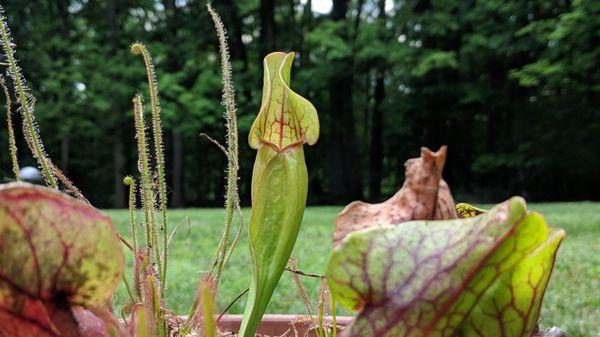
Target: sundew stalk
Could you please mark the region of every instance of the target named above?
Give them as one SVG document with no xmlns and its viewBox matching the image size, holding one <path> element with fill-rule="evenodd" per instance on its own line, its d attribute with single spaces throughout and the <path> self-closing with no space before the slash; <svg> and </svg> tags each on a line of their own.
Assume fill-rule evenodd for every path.
<svg viewBox="0 0 600 337">
<path fill-rule="evenodd" d="M 219 48 L 221 60 L 222 72 L 222 103 L 226 110 L 224 116 L 225 116 L 227 132 L 227 148 L 226 153 L 228 161 L 226 194 L 225 207 L 225 226 L 223 235 L 217 250 L 214 265 L 215 270 L 214 283 L 215 288 L 218 287 L 219 280 L 225 263 L 227 254 L 231 227 L 235 210 L 239 208 L 238 185 L 237 187 L 238 173 L 238 138 L 237 121 L 235 101 L 235 93 L 231 78 L 231 67 L 225 30 L 224 26 L 219 16 L 213 9 L 209 2 L 207 9 L 210 14 L 216 28 L 219 39 Z"/>
<path fill-rule="evenodd" d="M 51 166 L 44 150 L 43 144 L 37 132 L 36 125 L 30 98 L 28 98 L 26 82 L 14 56 L 15 52 L 12 47 L 14 45 L 11 40 L 10 31 L 3 13 L 3 9 L 0 5 L 0 36 L 4 52 L 8 60 L 9 72 L 11 75 L 17 96 L 21 107 L 21 111 L 23 115 L 25 127 L 27 128 L 26 132 L 30 134 L 33 147 L 33 154 L 41 166 L 44 177 L 48 185 L 52 188 L 57 189 L 58 185 L 50 167 Z"/>
<path fill-rule="evenodd" d="M 134 106 L 135 125 L 139 159 L 138 166 L 141 176 L 141 193 L 145 219 L 146 241 L 148 252 L 149 260 L 156 264 L 160 273 L 161 268 L 160 253 L 157 243 L 157 236 L 155 222 L 155 215 L 154 192 L 152 186 L 152 175 L 149 167 L 149 163 L 146 136 L 144 117 L 144 108 L 142 96 L 137 94 L 133 100 Z"/>
<path fill-rule="evenodd" d="M 17 150 L 13 127 L 12 118 L 12 111 L 11 107 L 12 103 L 10 96 L 10 94 L 3 76 L 0 74 L 0 87 L 1 85 L 5 96 L 6 103 L 7 123 L 8 134 L 9 142 L 9 150 L 12 163 L 12 168 L 14 176 L 16 181 L 20 181 L 19 168 L 17 157 Z"/>
<path fill-rule="evenodd" d="M 135 215 L 135 182 L 132 176 L 128 176 L 124 178 L 124 184 L 129 187 L 128 205 L 129 211 L 129 216 L 130 234 L 132 238 L 132 245 L 134 256 L 137 252 L 137 233 Z"/>
<path fill-rule="evenodd" d="M 142 55 L 145 65 L 149 89 L 150 102 L 152 117 L 152 126 L 155 154 L 155 158 L 158 176 L 158 185 L 162 223 L 160 228 L 162 234 L 162 260 L 163 268 L 159 270 L 159 278 L 161 282 L 161 295 L 164 295 L 166 280 L 168 253 L 168 233 L 167 204 L 166 187 L 164 167 L 163 139 L 160 115 L 160 106 L 157 80 L 151 55 L 143 43 L 136 42 L 131 47 L 131 52 L 136 55 Z M 156 259 L 161 259 L 159 255 Z"/>
</svg>

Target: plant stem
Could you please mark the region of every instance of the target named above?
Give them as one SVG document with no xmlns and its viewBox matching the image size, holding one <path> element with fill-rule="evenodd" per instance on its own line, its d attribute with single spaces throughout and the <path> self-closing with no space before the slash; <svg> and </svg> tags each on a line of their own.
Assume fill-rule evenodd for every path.
<svg viewBox="0 0 600 337">
<path fill-rule="evenodd" d="M 311 302 L 304 288 L 301 280 L 298 274 L 292 271 L 292 275 L 302 298 L 306 306 L 311 324 L 314 324 L 313 317 L 313 310 Z M 289 261 L 292 270 L 297 270 L 297 261 L 296 259 L 292 257 Z"/>
<path fill-rule="evenodd" d="M 56 180 L 52 172 L 43 148 L 43 144 L 37 133 L 35 125 L 35 119 L 31 107 L 31 103 L 27 96 L 26 92 L 27 86 L 15 59 L 10 36 L 10 31 L 3 14 L 3 9 L 0 5 L 0 32 L 2 44 L 5 53 L 8 60 L 9 69 L 18 98 L 19 99 L 27 131 L 30 135 L 34 151 L 33 155 L 38 161 L 42 169 L 47 184 L 52 188 L 57 189 L 58 187 Z"/>
<path fill-rule="evenodd" d="M 137 252 L 137 234 L 135 216 L 135 184 L 134 179 L 130 176 L 124 177 L 124 184 L 129 186 L 129 196 L 128 200 L 129 216 L 130 232 L 132 239 L 132 248 L 135 256 Z"/>
<path fill-rule="evenodd" d="M 337 316 L 336 309 L 336 305 L 335 298 L 331 292 L 329 292 L 330 302 L 331 313 L 332 319 L 332 337 L 337 337 L 337 321 L 336 314 Z"/>
<path fill-rule="evenodd" d="M 214 305 L 212 293 L 212 288 L 209 281 L 203 280 L 200 286 L 200 292 L 202 300 L 203 317 L 203 321 L 202 328 L 204 337 L 215 337 L 216 333 L 216 324 L 214 318 Z"/>
<path fill-rule="evenodd" d="M 161 295 L 164 295 L 166 280 L 168 253 L 168 231 L 166 187 L 164 167 L 163 139 L 160 115 L 160 106 L 158 90 L 158 86 L 151 55 L 147 49 L 143 44 L 138 42 L 131 46 L 131 53 L 142 55 L 145 64 L 149 89 L 151 111 L 152 113 L 152 124 L 154 143 L 156 164 L 157 166 L 160 207 L 162 215 L 162 222 L 161 229 L 163 241 L 163 249 L 162 256 L 163 268 L 159 272 L 159 278 L 161 282 Z"/>
<path fill-rule="evenodd" d="M 134 299 L 133 294 L 130 287 L 129 283 L 125 275 L 123 275 L 123 280 L 129 297 L 131 301 L 131 303 L 136 303 L 136 301 Z"/>
<path fill-rule="evenodd" d="M 135 124 L 138 147 L 138 151 L 139 161 L 138 166 L 141 176 L 141 188 L 142 202 L 145 218 L 146 240 L 146 244 L 148 248 L 148 252 L 149 260 L 157 264 L 159 273 L 161 270 L 161 265 L 159 249 L 157 243 L 157 235 L 155 227 L 155 217 L 154 212 L 155 208 L 154 199 L 154 194 L 152 186 L 152 175 L 150 171 L 149 165 L 144 116 L 144 108 L 142 96 L 137 94 L 133 100 L 134 106 Z"/>
<path fill-rule="evenodd" d="M 222 238 L 218 247 L 215 262 L 212 266 L 216 266 L 215 283 L 215 290 L 218 286 L 225 262 L 228 249 L 230 232 L 234 213 L 238 208 L 239 200 L 237 183 L 238 179 L 238 132 L 235 99 L 235 93 L 231 77 L 231 67 L 225 30 L 224 26 L 218 14 L 213 9 L 209 2 L 206 7 L 210 14 L 216 28 L 219 39 L 219 47 L 222 70 L 222 102 L 226 110 L 224 116 L 226 120 L 227 136 L 227 159 L 228 159 L 225 209 L 224 232 Z"/>
<path fill-rule="evenodd" d="M 151 275 L 147 275 L 146 278 L 148 286 L 150 293 L 150 303 L 154 316 L 158 333 L 157 335 L 161 337 L 166 337 L 167 333 L 167 330 L 165 318 L 162 314 L 161 298 L 159 291 L 155 283 L 155 278 Z"/>
<path fill-rule="evenodd" d="M 325 279 L 321 279 L 321 286 L 318 301 L 317 313 L 318 317 L 318 322 L 316 330 L 315 330 L 317 337 L 325 337 L 324 319 L 325 311 L 325 296 L 327 284 Z"/>
<path fill-rule="evenodd" d="M 12 122 L 12 113 L 11 108 L 12 102 L 10 96 L 10 94 L 3 76 L 0 74 L 0 84 L 2 87 L 5 96 L 6 104 L 7 120 L 7 124 L 9 143 L 9 147 L 10 155 L 12 163 L 12 169 L 16 180 L 20 182 L 19 167 L 17 157 L 17 149 L 16 144 Z"/>
</svg>

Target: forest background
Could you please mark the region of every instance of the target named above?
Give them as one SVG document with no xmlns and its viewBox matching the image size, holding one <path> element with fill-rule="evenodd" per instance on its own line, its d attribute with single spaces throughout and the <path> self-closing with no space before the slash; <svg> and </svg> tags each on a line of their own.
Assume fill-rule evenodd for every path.
<svg viewBox="0 0 600 337">
<path fill-rule="evenodd" d="M 419 146 L 450 146 L 444 176 L 459 201 L 497 202 L 511 195 L 522 195 L 532 201 L 600 200 L 600 2 L 580 0 L 332 0 L 221 0 L 213 2 L 228 28 L 240 127 L 240 191 L 243 204 L 249 204 L 251 170 L 255 152 L 246 144 L 247 132 L 260 107 L 262 84 L 262 57 L 272 50 L 296 51 L 296 59 L 292 73 L 292 88 L 315 103 L 322 123 L 319 143 L 306 151 L 310 175 L 309 204 L 343 204 L 356 199 L 380 201 L 397 191 L 404 178 L 404 161 L 418 155 Z M 127 204 L 122 178 L 137 171 L 131 99 L 136 90 L 145 91 L 144 64 L 128 50 L 134 41 L 146 42 L 155 59 L 165 128 L 168 196 L 173 207 L 219 206 L 223 200 L 225 158 L 218 148 L 198 135 L 202 132 L 222 141 L 225 135 L 216 35 L 202 0 L 64 0 L 2 1 L 17 48 L 17 56 L 37 100 L 36 113 L 48 154 L 96 206 L 122 208 Z M 4 108 L 0 120 L 0 177 L 11 177 Z M 20 135 L 18 145 L 21 165 L 35 165 Z"/>
</svg>

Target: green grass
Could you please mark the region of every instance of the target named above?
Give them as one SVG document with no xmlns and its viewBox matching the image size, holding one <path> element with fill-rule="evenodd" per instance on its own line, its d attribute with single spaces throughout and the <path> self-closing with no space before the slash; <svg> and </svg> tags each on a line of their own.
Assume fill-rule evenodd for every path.
<svg viewBox="0 0 600 337">
<path fill-rule="evenodd" d="M 581 202 L 568 203 L 533 204 L 528 207 L 544 214 L 551 225 L 564 228 L 567 232 L 567 237 L 559 251 L 556 266 L 545 297 L 541 318 L 542 327 L 556 325 L 566 330 L 569 337 L 589 337 L 600 331 L 600 203 Z M 167 286 L 167 299 L 169 307 L 179 314 L 186 314 L 194 298 L 198 278 L 207 266 L 222 233 L 223 211 L 219 209 L 188 209 L 171 211 L 169 216 L 172 224 L 177 223 L 186 216 L 190 217 L 191 227 L 181 226 L 171 248 Z M 311 273 L 324 274 L 326 262 L 331 246 L 331 239 L 334 218 L 342 207 L 309 207 L 305 213 L 303 224 L 294 253 L 300 269 Z M 219 291 L 218 303 L 222 309 L 248 286 L 251 273 L 245 227 L 242 237 L 224 273 Z M 290 273 L 285 272 L 267 310 L 271 313 L 307 313 Z M 108 212 L 120 232 L 127 236 L 127 210 L 114 210 Z M 310 298 L 315 302 L 319 289 L 319 280 L 304 278 L 304 284 Z M 232 308 L 229 313 L 242 313 L 244 300 L 240 300 Z M 123 303 L 127 296 L 122 286 L 117 293 L 117 304 Z M 249 212 L 245 209 L 245 218 L 247 222 Z M 129 268 L 127 275 L 131 275 Z"/>
</svg>

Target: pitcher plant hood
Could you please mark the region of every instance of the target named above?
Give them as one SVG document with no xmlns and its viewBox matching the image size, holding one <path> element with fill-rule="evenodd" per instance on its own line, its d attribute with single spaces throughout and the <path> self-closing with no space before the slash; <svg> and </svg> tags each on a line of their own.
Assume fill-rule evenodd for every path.
<svg viewBox="0 0 600 337">
<path fill-rule="evenodd" d="M 262 102 L 259 113 L 251 128 L 249 135 L 249 143 L 252 148 L 258 149 L 261 144 L 267 144 L 275 148 L 279 153 L 287 148 L 305 143 L 312 145 L 317 142 L 319 135 L 319 122 L 316 109 L 308 100 L 296 93 L 289 87 L 291 69 L 295 53 L 274 52 L 266 56 L 263 62 L 264 70 L 264 78 Z"/>
</svg>

